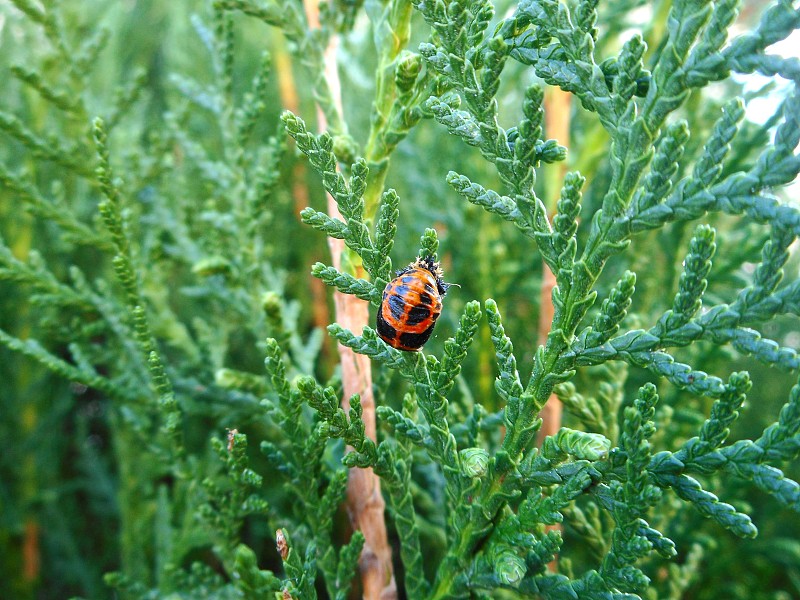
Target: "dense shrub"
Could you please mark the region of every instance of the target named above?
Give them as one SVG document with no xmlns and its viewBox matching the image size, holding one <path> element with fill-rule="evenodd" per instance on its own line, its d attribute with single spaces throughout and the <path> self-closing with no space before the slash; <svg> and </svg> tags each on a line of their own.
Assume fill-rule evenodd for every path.
<svg viewBox="0 0 800 600">
<path fill-rule="evenodd" d="M 517 5 L 489 0 L 298 3 L 288 0 L 222 0 L 211 2 L 12 1 L 0 6 L 3 85 L 0 113 L 0 428 L 0 595 L 4 598 L 263 598 L 267 597 L 550 598 L 787 598 L 800 596 L 800 497 L 795 460 L 800 452 L 800 385 L 796 384 L 800 282 L 792 249 L 800 230 L 800 211 L 784 189 L 800 172 L 800 62 L 771 51 L 800 27 L 800 7 L 791 0 L 741 6 L 737 0 L 523 0 Z M 421 352 L 394 350 L 373 327 L 386 283 L 417 256 L 438 258 L 450 287 L 434 335 Z M 775 114 L 747 114 L 756 99 L 771 100 Z M 757 92 L 745 91 L 755 73 L 772 81 Z"/>
</svg>

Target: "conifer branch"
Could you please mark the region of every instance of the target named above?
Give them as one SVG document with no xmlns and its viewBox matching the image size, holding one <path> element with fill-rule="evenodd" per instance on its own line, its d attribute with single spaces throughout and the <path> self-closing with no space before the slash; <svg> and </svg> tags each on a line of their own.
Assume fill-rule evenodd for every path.
<svg viewBox="0 0 800 600">
<path fill-rule="evenodd" d="M 155 29 L 158 45 L 128 36 L 141 68 L 110 69 L 121 29 L 113 18 L 104 27 L 55 3 L 13 0 L 7 28 L 25 48 L 10 47 L 0 132 L 9 142 L 0 163 L 0 185 L 11 209 L 0 212 L 1 346 L 24 360 L 0 365 L 12 391 L 1 415 L 11 434 L 9 472 L 23 496 L 9 499 L 9 515 L 23 514 L 24 574 L 41 558 L 53 591 L 70 578 L 36 546 L 82 547 L 82 528 L 113 495 L 120 510 L 102 513 L 97 547 L 120 546 L 120 567 L 103 581 L 124 596 L 348 598 L 358 566 L 364 597 L 439 599 L 507 595 L 555 600 L 677 598 L 696 586 L 717 586 L 717 564 L 742 559 L 739 548 L 707 545 L 720 526 L 744 538 L 776 529 L 756 499 L 768 497 L 789 511 L 800 512 L 800 488 L 789 463 L 800 456 L 800 387 L 724 369 L 732 360 L 800 371 L 795 339 L 800 293 L 792 255 L 800 230 L 800 212 L 781 189 L 800 175 L 800 61 L 771 49 L 800 28 L 797 0 L 770 0 L 751 30 L 733 38 L 738 0 L 678 0 L 653 7 L 647 27 L 633 21 L 641 0 L 523 0 L 499 16 L 492 0 L 293 3 L 286 0 L 218 0 L 187 22 L 205 59 L 175 73 L 175 48 L 186 26 Z M 431 339 L 415 353 L 390 346 L 370 323 L 389 283 L 415 255 L 442 263 L 449 289 Z M 762 126 L 749 120 L 752 99 L 732 74 L 780 75 L 789 90 Z M 103 595 L 95 564 L 75 561 L 84 596 Z M 71 383 L 53 396 L 31 387 L 39 367 Z M 43 509 L 40 471 L 43 463 L 60 493 L 57 513 Z M 276 531 L 280 573 L 265 569 L 264 529 Z M 43 594 L 44 578 L 9 578 L 9 587 Z M 301 165 L 311 167 L 330 201 L 320 208 Z M 386 296 L 426 304 L 414 286 L 396 285 Z M 564 428 L 545 409 L 561 402 L 571 419 Z M 401 328 L 426 312 L 410 308 L 395 315 Z M 325 285 L 332 286 L 336 319 L 326 318 Z M 62 467 L 55 455 L 75 458 L 83 478 Z M 88 501 L 86 515 L 73 519 L 74 494 Z M 708 92 L 715 81 L 733 92 L 723 101 Z M 741 574 L 725 572 L 729 586 L 745 589 Z M 309 239 L 328 239 L 328 261 Z M 346 501 L 354 532 L 348 532 L 340 506 Z M 319 286 L 308 304 L 307 272 Z M 105 117 L 86 128 L 89 107 Z M 748 561 L 755 578 L 765 572 L 759 561 Z M 630 383 L 650 378 L 631 399 Z M 286 86 L 297 66 L 307 76 Z M 324 343 L 326 326 L 338 357 Z M 394 557 L 386 525 L 396 532 Z M 410 135 L 422 118 L 433 124 Z"/>
</svg>

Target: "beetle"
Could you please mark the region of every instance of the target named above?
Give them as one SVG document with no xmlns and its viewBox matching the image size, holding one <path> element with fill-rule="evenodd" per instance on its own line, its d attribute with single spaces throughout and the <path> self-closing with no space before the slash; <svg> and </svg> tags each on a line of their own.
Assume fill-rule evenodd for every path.
<svg viewBox="0 0 800 600">
<path fill-rule="evenodd" d="M 402 351 L 418 351 L 429 339 L 442 309 L 442 301 L 450 285 L 443 281 L 441 268 L 431 255 L 424 258 L 419 257 L 412 263 L 397 273 L 396 277 L 388 283 L 383 292 L 382 301 L 377 314 L 377 333 L 389 345 Z"/>
</svg>

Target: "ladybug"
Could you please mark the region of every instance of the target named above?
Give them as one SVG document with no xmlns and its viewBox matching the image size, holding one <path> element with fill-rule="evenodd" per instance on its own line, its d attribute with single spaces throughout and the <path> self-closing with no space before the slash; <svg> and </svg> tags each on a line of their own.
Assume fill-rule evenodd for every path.
<svg viewBox="0 0 800 600">
<path fill-rule="evenodd" d="M 417 351 L 424 345 L 431 335 L 442 308 L 442 300 L 450 285 L 442 281 L 442 272 L 439 264 L 435 262 L 432 256 L 418 259 L 403 270 L 397 272 L 397 277 L 387 284 L 377 316 L 377 331 L 380 337 L 392 347 L 406 351 Z"/>
</svg>

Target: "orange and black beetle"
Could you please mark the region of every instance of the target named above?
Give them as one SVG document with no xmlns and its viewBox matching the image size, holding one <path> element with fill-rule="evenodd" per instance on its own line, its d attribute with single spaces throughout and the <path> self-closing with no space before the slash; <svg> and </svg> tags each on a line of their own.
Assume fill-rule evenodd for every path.
<svg viewBox="0 0 800 600">
<path fill-rule="evenodd" d="M 406 351 L 415 351 L 420 349 L 430 337 L 442 309 L 442 301 L 450 284 L 443 282 L 440 265 L 434 261 L 433 257 L 429 256 L 424 258 L 419 258 L 403 270 L 397 272 L 397 277 L 387 284 L 377 316 L 377 331 L 381 338 L 392 347 Z"/>
</svg>

